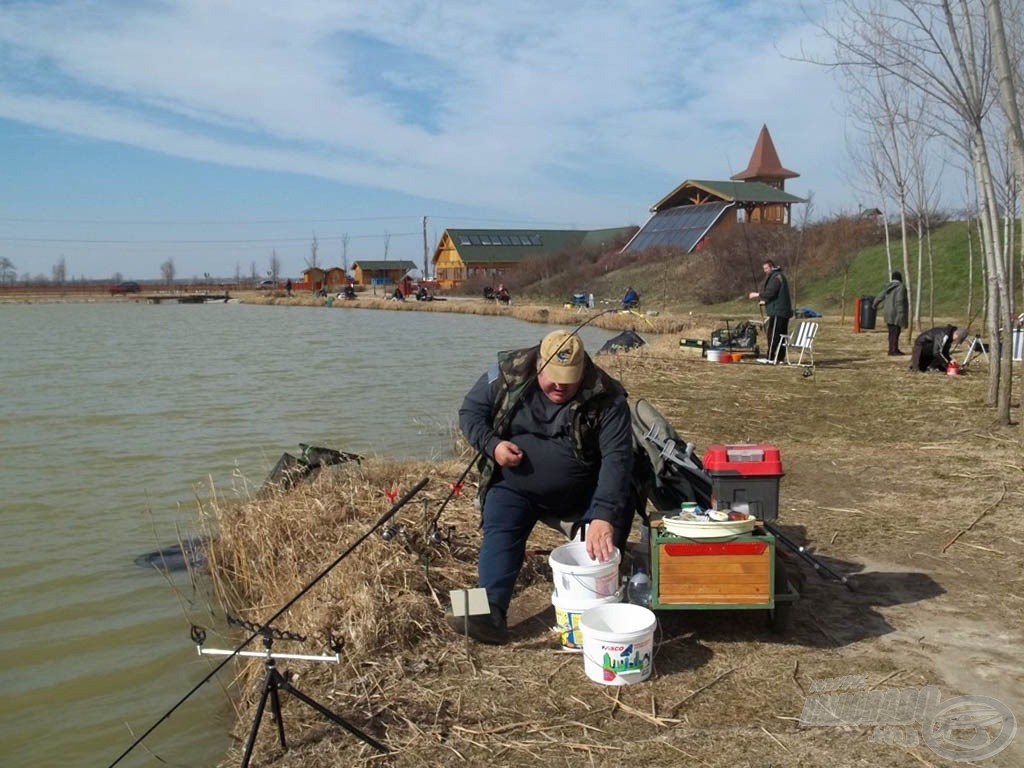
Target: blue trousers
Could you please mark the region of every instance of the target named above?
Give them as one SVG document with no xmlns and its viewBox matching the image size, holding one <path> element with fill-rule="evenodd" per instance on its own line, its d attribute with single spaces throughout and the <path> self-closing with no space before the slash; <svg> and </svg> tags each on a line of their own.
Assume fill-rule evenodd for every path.
<svg viewBox="0 0 1024 768">
<path fill-rule="evenodd" d="M 503 486 L 500 482 L 487 489 L 482 512 L 482 540 L 478 564 L 478 584 L 485 588 L 492 611 L 505 616 L 511 601 L 516 580 L 525 558 L 527 539 L 538 521 L 563 531 L 569 538 L 576 529 L 581 540 L 584 532 L 578 527 L 583 513 L 562 516 L 534 502 L 522 494 Z M 622 531 L 615 529 L 615 544 L 622 550 L 630 530 Z"/>
</svg>

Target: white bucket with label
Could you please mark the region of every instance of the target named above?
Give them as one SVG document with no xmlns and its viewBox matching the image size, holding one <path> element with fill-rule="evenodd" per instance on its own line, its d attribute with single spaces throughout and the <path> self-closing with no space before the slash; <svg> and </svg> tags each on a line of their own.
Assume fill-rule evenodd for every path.
<svg viewBox="0 0 1024 768">
<path fill-rule="evenodd" d="M 619 564 L 622 556 L 617 548 L 613 557 L 604 562 L 593 561 L 587 553 L 585 542 L 575 541 L 558 547 L 552 551 L 549 557 L 555 594 L 560 598 L 579 601 L 610 597 L 619 591 Z"/>
<path fill-rule="evenodd" d="M 654 612 L 644 607 L 628 603 L 613 603 L 599 606 L 586 611 L 580 619 L 580 627 L 582 631 L 585 672 L 591 680 L 606 685 L 626 685 L 644 681 L 650 676 L 652 668 L 654 632 L 657 622 Z"/>
<path fill-rule="evenodd" d="M 600 605 L 618 602 L 621 600 L 621 591 L 615 594 L 607 597 L 581 600 L 564 597 L 559 597 L 556 593 L 552 593 L 552 603 L 555 609 L 556 627 L 559 633 L 563 649 L 573 651 L 583 651 L 582 631 L 580 627 L 580 620 L 584 612 Z"/>
</svg>

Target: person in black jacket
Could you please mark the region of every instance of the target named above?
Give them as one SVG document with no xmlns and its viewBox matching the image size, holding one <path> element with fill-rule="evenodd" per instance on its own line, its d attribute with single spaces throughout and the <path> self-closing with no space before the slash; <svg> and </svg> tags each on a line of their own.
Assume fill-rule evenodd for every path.
<svg viewBox="0 0 1024 768">
<path fill-rule="evenodd" d="M 966 338 L 967 330 L 952 325 L 934 327 L 921 333 L 915 340 L 909 370 L 922 372 L 930 370 L 945 371 L 950 361 L 950 350 L 954 342 L 958 344 Z"/>
<path fill-rule="evenodd" d="M 776 363 L 779 352 L 779 346 L 788 332 L 789 320 L 794 314 L 787 280 L 781 268 L 770 259 L 766 259 L 762 264 L 765 277 L 761 290 L 749 293 L 749 299 L 757 299 L 764 308 L 767 323 L 766 332 L 768 344 L 767 356 L 759 362 Z"/>
<path fill-rule="evenodd" d="M 468 392 L 459 411 L 460 428 L 471 446 L 481 452 L 480 490 L 482 539 L 478 565 L 478 584 L 486 589 L 491 615 L 448 618 L 452 627 L 483 643 L 500 644 L 507 640 L 506 616 L 519 571 L 524 561 L 527 538 L 538 521 L 585 540 L 588 556 L 602 563 L 624 548 L 632 522 L 633 510 L 630 489 L 633 466 L 633 437 L 626 390 L 592 361 L 577 334 L 554 330 L 537 346 L 499 354 L 498 363 L 485 372 Z"/>
</svg>

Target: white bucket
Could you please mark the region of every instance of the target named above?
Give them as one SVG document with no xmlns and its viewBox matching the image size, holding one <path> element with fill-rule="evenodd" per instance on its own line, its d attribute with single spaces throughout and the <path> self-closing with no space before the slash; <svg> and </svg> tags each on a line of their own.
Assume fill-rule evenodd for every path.
<svg viewBox="0 0 1024 768">
<path fill-rule="evenodd" d="M 586 675 L 592 680 L 605 685 L 625 685 L 645 681 L 650 675 L 652 667 L 654 630 L 657 622 L 655 614 L 649 609 L 629 603 L 615 603 L 595 607 L 585 612 L 579 621 L 583 635 L 583 648 Z"/>
<path fill-rule="evenodd" d="M 593 561 L 587 553 L 585 542 L 579 541 L 560 546 L 553 550 L 549 557 L 555 594 L 560 598 L 579 601 L 609 597 L 617 593 L 619 588 L 619 575 L 618 571 L 621 555 L 617 548 L 611 559 L 604 562 Z"/>
<path fill-rule="evenodd" d="M 584 612 L 600 605 L 618 602 L 621 600 L 621 591 L 617 593 L 608 597 L 584 600 L 576 600 L 559 597 L 556 593 L 552 593 L 552 603 L 555 609 L 556 626 L 560 636 L 562 648 L 571 651 L 583 651 L 583 639 L 580 627 L 580 619 Z"/>
</svg>

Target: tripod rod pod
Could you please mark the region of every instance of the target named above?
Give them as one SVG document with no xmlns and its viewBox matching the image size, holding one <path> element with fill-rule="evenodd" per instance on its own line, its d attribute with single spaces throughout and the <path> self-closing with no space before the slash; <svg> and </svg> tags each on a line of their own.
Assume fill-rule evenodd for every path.
<svg viewBox="0 0 1024 768">
<path fill-rule="evenodd" d="M 263 623 L 263 627 L 269 626 L 286 612 L 354 550 L 395 515 L 403 507 L 429 482 L 429 477 L 424 477 L 392 505 L 376 522 L 333 561 L 267 620 Z M 253 631 L 235 648 L 235 653 L 226 657 L 221 661 L 172 706 L 154 723 L 135 739 L 107 768 L 113 768 L 118 764 L 192 696 L 226 666 L 232 657 L 243 651 L 261 632 Z"/>
<path fill-rule="evenodd" d="M 266 670 L 260 696 L 241 762 L 241 768 L 248 768 L 268 699 L 271 704 L 272 716 L 276 724 L 278 739 L 282 750 L 288 750 L 281 710 L 279 691 L 283 690 L 375 749 L 386 754 L 390 749 L 295 687 L 291 683 L 288 676 L 277 670 L 276 659 L 283 659 L 340 663 L 340 654 L 337 649 L 333 655 L 315 655 L 272 652 L 272 644 L 277 631 L 265 626 L 259 633 L 263 636 L 264 651 L 246 651 L 204 648 L 201 641 L 197 643 L 197 651 L 201 655 L 260 657 L 264 659 Z"/>
</svg>

